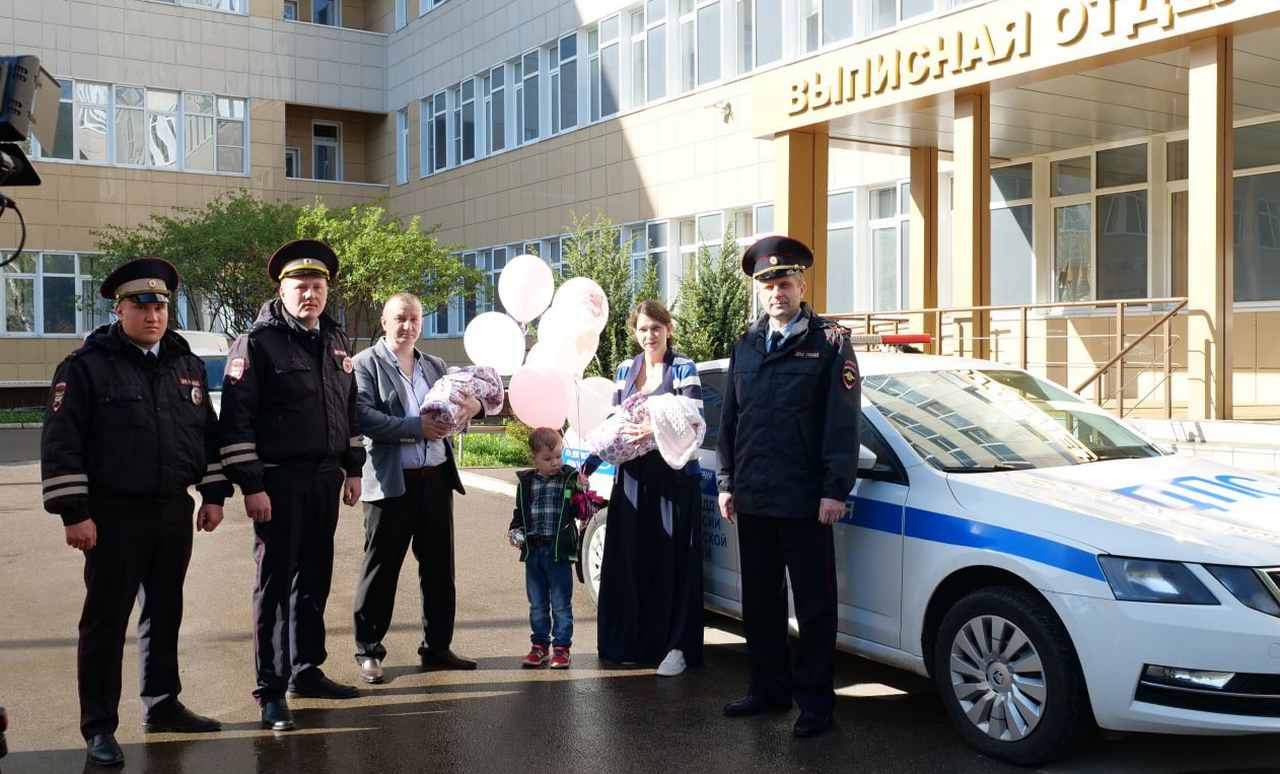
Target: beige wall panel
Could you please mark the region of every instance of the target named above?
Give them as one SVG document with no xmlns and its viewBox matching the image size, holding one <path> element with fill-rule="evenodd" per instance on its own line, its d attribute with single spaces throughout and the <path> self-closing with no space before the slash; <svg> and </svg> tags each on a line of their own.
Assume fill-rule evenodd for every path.
<svg viewBox="0 0 1280 774">
<path fill-rule="evenodd" d="M 1236 313 L 1235 320 L 1237 337 L 1240 333 L 1240 327 L 1249 327 L 1248 318 L 1254 318 L 1253 326 L 1256 330 L 1255 343 L 1255 357 L 1254 364 L 1257 369 L 1280 369 L 1280 312 L 1259 312 L 1255 314 Z M 1240 339 L 1236 338 L 1236 347 L 1240 346 Z"/>
</svg>

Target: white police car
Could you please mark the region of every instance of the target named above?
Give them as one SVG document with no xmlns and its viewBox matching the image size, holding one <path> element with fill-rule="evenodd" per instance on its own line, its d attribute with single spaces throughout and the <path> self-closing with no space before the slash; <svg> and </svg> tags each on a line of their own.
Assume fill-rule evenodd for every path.
<svg viewBox="0 0 1280 774">
<path fill-rule="evenodd" d="M 1025 765 L 1061 757 L 1091 721 L 1109 730 L 1198 734 L 1280 733 L 1280 479 L 1195 459 L 1167 455 L 1128 426 L 1053 384 L 1017 369 L 988 361 L 890 353 L 861 353 L 863 412 L 860 470 L 849 513 L 835 529 L 839 592 L 838 646 L 864 657 L 932 677 L 955 725 L 967 741 L 984 753 Z M 704 470 L 705 603 L 709 610 L 741 615 L 737 531 L 718 516 L 715 496 L 716 442 L 727 360 L 700 364 L 709 429 L 700 457 Z M 596 596 L 607 518 L 604 510 L 586 532 L 588 585 Z M 607 494 L 613 469 L 605 465 L 592 486 Z"/>
</svg>

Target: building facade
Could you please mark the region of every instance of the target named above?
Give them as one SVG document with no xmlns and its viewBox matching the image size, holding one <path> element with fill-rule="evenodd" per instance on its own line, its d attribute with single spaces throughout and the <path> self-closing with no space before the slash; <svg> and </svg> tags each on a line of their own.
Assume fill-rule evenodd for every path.
<svg viewBox="0 0 1280 774">
<path fill-rule="evenodd" d="M 930 330 L 937 350 L 975 352 L 1038 370 L 1073 388 L 1119 354 L 1123 357 L 1084 391 L 1121 412 L 1167 409 L 1193 416 L 1280 416 L 1280 212 L 1280 68 L 1276 68 L 1277 12 L 1258 0 L 1071 0 L 669 0 L 576 2 L 469 0 L 16 0 L 0 4 L 0 48 L 38 55 L 63 88 L 56 147 L 33 148 L 44 187 L 14 190 L 30 225 L 28 257 L 6 267 L 0 294 L 0 388 L 45 388 L 54 363 L 107 313 L 89 303 L 95 228 L 127 224 L 240 187 L 270 199 L 343 204 L 382 199 L 397 216 L 419 215 L 470 264 L 495 276 L 512 256 L 534 251 L 556 266 L 573 219 L 603 213 L 616 223 L 635 269 L 656 265 L 671 298 L 701 247 L 783 231 L 812 242 L 819 260 L 808 281 L 815 306 L 828 313 L 857 313 L 866 325 Z M 460 362 L 466 321 L 494 304 L 482 298 L 456 301 L 428 315 L 425 347 Z M 17 231 L 0 220 L 0 249 L 17 244 Z"/>
</svg>

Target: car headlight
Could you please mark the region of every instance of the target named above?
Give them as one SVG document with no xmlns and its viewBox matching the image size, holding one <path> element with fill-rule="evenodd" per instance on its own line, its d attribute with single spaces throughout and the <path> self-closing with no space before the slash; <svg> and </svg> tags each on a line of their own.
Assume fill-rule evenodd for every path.
<svg viewBox="0 0 1280 774">
<path fill-rule="evenodd" d="M 1280 605 L 1256 570 L 1243 567 L 1216 565 L 1203 565 L 1207 570 L 1243 604 L 1253 609 L 1280 618 Z"/>
<path fill-rule="evenodd" d="M 1099 556 L 1098 560 L 1117 600 L 1126 601 L 1198 605 L 1219 605 L 1219 601 L 1205 585 L 1182 563 L 1108 556 Z"/>
</svg>

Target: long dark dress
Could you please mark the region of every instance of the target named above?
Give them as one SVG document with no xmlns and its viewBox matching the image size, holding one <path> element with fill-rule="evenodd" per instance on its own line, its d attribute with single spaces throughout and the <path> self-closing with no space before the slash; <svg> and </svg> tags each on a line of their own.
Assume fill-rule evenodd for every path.
<svg viewBox="0 0 1280 774">
<path fill-rule="evenodd" d="M 701 526 L 701 472 L 696 459 L 678 471 L 670 468 L 656 450 L 621 466 L 616 472 L 609 505 L 598 608 L 598 651 L 601 658 L 615 663 L 658 664 L 671 649 L 682 649 L 687 665 L 701 664 L 703 653 L 703 556 Z M 662 383 L 651 395 L 675 393 L 701 402 L 701 389 L 694 363 L 668 350 Z M 618 368 L 614 401 L 616 405 L 635 392 L 641 356 Z"/>
</svg>

